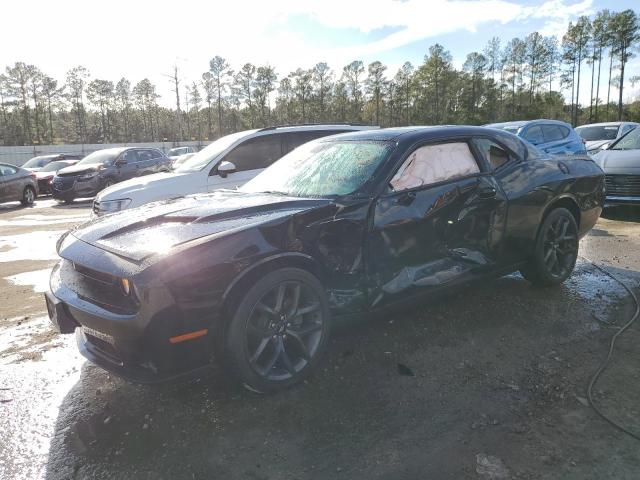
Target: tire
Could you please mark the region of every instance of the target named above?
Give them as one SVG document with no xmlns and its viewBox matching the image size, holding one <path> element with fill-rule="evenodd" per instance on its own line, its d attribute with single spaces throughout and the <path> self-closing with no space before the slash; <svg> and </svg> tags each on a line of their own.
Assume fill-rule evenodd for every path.
<svg viewBox="0 0 640 480">
<path fill-rule="evenodd" d="M 572 274 L 577 259 L 578 249 L 578 228 L 574 216 L 566 208 L 556 208 L 547 215 L 542 223 L 538 235 L 533 255 L 527 264 L 519 271 L 524 278 L 535 285 L 542 286 L 550 286 L 562 283 Z"/>
<path fill-rule="evenodd" d="M 33 204 L 34 202 L 36 197 L 36 193 L 33 187 L 30 186 L 26 186 L 23 191 L 22 199 L 20 200 L 23 206 L 29 206 Z"/>
<path fill-rule="evenodd" d="M 247 388 L 260 393 L 270 393 L 285 389 L 299 383 L 314 371 L 325 353 L 329 336 L 329 308 L 324 289 L 316 277 L 304 270 L 296 268 L 283 268 L 270 273 L 256 281 L 238 302 L 232 319 L 227 327 L 223 350 L 223 361 L 230 374 Z"/>
</svg>

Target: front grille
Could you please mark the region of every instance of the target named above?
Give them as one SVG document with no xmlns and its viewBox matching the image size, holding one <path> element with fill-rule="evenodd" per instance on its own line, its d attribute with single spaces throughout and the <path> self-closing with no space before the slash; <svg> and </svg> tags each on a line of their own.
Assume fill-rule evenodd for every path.
<svg viewBox="0 0 640 480">
<path fill-rule="evenodd" d="M 640 197 L 640 175 L 606 174 L 605 176 L 606 192 L 607 195 L 616 196 L 621 196 Z"/>
<path fill-rule="evenodd" d="M 126 295 L 120 285 L 120 278 L 74 263 L 64 260 L 60 270 L 62 280 L 66 286 L 72 290 L 82 299 L 114 313 L 119 314 L 134 314 L 137 310 L 139 305 L 135 298 L 134 294 Z"/>
<path fill-rule="evenodd" d="M 54 180 L 52 185 L 55 190 L 60 191 L 72 189 L 77 178 L 74 176 L 56 176 Z"/>
</svg>

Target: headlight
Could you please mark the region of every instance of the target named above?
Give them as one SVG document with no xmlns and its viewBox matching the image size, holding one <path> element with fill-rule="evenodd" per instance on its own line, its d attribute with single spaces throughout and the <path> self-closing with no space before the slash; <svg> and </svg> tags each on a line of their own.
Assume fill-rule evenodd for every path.
<svg viewBox="0 0 640 480">
<path fill-rule="evenodd" d="M 78 179 L 79 181 L 88 180 L 93 178 L 98 175 L 99 172 L 97 171 L 91 171 L 81 175 Z"/>
<path fill-rule="evenodd" d="M 122 278 L 120 281 L 122 289 L 125 294 L 125 295 L 129 296 L 131 292 L 131 283 L 128 279 Z"/>
<path fill-rule="evenodd" d="M 101 214 L 117 212 L 126 209 L 130 204 L 132 200 L 128 198 L 120 199 L 108 201 L 102 201 L 94 203 L 94 210 L 97 214 Z"/>
</svg>

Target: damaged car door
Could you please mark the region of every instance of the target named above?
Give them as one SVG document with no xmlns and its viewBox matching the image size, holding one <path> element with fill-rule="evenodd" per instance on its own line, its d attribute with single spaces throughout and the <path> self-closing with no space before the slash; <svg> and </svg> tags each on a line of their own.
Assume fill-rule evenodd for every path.
<svg viewBox="0 0 640 480">
<path fill-rule="evenodd" d="M 403 160 L 388 183 L 387 191 L 379 197 L 374 208 L 370 239 L 370 271 L 373 284 L 372 307 L 380 306 L 466 280 L 478 274 L 487 272 L 498 263 L 507 205 L 506 198 L 492 174 L 489 166 L 477 145 L 468 138 L 416 145 Z"/>
</svg>

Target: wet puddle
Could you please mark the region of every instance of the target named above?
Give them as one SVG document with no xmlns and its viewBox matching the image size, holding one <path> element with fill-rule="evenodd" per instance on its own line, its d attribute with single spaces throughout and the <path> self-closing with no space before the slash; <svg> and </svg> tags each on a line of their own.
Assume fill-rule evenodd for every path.
<svg viewBox="0 0 640 480">
<path fill-rule="evenodd" d="M 14 332 L 7 339 L 7 333 L 0 335 L 0 420 L 3 440 L 0 444 L 0 478 L 43 478 L 49 450 L 59 409 L 63 400 L 75 383 L 79 380 L 81 367 L 83 360 L 76 348 L 73 336 L 58 337 L 47 351 L 40 352 L 39 361 L 17 361 L 16 355 L 4 353 L 7 341 L 25 346 L 29 341 L 26 337 L 33 335 L 27 331 L 33 329 L 42 333 L 48 320 L 43 317 L 25 324 L 25 329 Z M 42 345 L 34 345 L 32 349 L 42 349 Z"/>
</svg>

